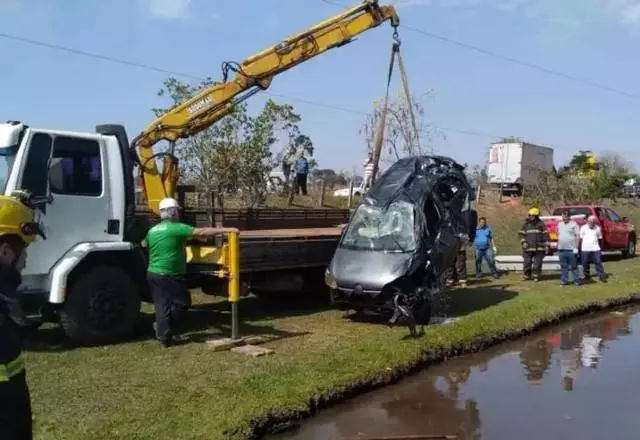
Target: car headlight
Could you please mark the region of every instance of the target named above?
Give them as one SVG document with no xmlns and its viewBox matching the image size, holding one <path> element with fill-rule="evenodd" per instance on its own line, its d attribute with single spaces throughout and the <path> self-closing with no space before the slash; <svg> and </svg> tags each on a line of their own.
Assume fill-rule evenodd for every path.
<svg viewBox="0 0 640 440">
<path fill-rule="evenodd" d="M 338 285 L 336 278 L 332 275 L 328 268 L 325 272 L 325 283 L 329 288 L 333 289 L 337 289 Z"/>
</svg>

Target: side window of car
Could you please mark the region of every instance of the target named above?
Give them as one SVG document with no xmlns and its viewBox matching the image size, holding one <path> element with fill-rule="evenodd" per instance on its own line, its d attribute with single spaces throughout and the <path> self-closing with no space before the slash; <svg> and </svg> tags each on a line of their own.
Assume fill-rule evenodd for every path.
<svg viewBox="0 0 640 440">
<path fill-rule="evenodd" d="M 51 192 L 55 194 L 92 197 L 99 197 L 102 193 L 102 168 L 99 145 L 97 141 L 90 139 L 61 136 L 57 136 L 54 141 L 53 150 L 50 167 L 50 184 Z"/>
<path fill-rule="evenodd" d="M 25 165 L 23 170 L 20 188 L 29 191 L 33 196 L 42 197 L 47 195 L 47 168 L 51 154 L 52 146 L 52 137 L 45 133 L 34 133 L 30 140 Z"/>
<path fill-rule="evenodd" d="M 614 211 L 611 209 L 606 209 L 607 215 L 610 221 L 618 223 L 622 221 L 621 217 Z"/>
</svg>

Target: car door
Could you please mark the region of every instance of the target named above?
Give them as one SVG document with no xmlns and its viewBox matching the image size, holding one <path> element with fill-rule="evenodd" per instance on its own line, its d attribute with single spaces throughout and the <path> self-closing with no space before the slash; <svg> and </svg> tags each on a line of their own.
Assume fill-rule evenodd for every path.
<svg viewBox="0 0 640 440">
<path fill-rule="evenodd" d="M 605 248 L 610 247 L 615 239 L 615 233 L 611 227 L 611 223 L 606 212 L 605 208 L 596 207 L 598 208 L 594 208 L 595 214 L 599 222 L 601 229 L 603 237 L 603 244 Z"/>
<path fill-rule="evenodd" d="M 609 208 L 607 208 L 606 211 L 609 222 L 610 221 L 615 241 L 612 243 L 612 247 L 619 248 L 623 248 L 627 246 L 626 239 L 626 227 L 621 218 L 616 212 Z"/>
</svg>

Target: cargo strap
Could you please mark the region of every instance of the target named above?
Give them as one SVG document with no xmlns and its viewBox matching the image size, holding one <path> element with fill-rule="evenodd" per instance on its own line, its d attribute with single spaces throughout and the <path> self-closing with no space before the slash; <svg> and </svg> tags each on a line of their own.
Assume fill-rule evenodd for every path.
<svg viewBox="0 0 640 440">
<path fill-rule="evenodd" d="M 8 382 L 15 376 L 19 374 L 25 370 L 25 364 L 23 355 L 21 354 L 14 360 L 6 364 L 0 364 L 0 383 Z"/>
<path fill-rule="evenodd" d="M 380 158 L 382 150 L 388 107 L 390 87 L 394 67 L 397 58 L 402 83 L 408 106 L 416 142 L 419 142 L 419 133 L 414 112 L 407 75 L 403 60 L 400 51 L 400 46 L 401 42 L 396 28 L 393 34 L 393 42 L 388 71 L 386 90 L 382 108 L 377 123 L 373 146 L 373 173 L 371 183 L 375 183 L 375 178 L 378 172 Z"/>
</svg>

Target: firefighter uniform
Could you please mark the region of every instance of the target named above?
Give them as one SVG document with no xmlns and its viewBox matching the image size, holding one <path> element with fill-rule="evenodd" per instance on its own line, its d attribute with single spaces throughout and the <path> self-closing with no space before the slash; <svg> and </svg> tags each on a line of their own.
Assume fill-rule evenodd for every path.
<svg viewBox="0 0 640 440">
<path fill-rule="evenodd" d="M 538 281 L 541 274 L 543 259 L 549 248 L 549 239 L 547 229 L 543 221 L 539 218 L 540 212 L 538 208 L 530 208 L 528 217 L 519 232 L 523 251 L 523 277 L 526 281 L 532 279 Z"/>
<path fill-rule="evenodd" d="M 36 327 L 37 323 L 26 318 L 23 313 L 18 300 L 17 290 L 21 282 L 20 268 L 25 248 L 34 241 L 39 229 L 33 219 L 33 211 L 17 199 L 0 196 L 0 440 L 32 440 L 32 415 L 29 390 L 27 384 L 25 366 L 22 352 L 24 328 Z"/>
</svg>

